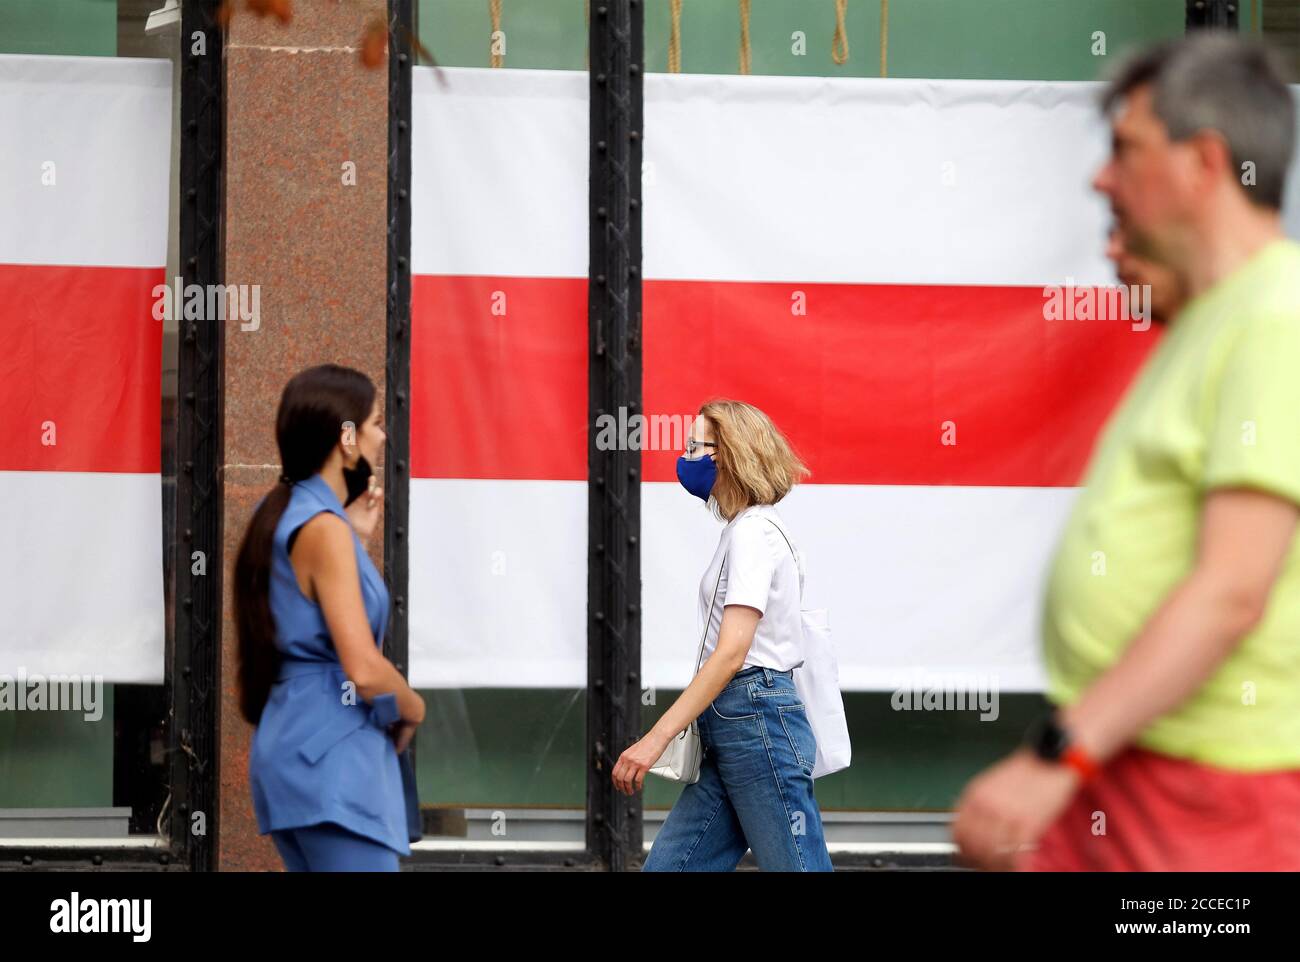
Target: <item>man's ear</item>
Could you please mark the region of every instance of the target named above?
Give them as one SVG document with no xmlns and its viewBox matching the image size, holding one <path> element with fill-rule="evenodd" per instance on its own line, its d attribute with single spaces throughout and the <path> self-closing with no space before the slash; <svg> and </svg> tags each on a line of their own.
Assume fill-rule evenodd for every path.
<svg viewBox="0 0 1300 962">
<path fill-rule="evenodd" d="M 1220 182 L 1223 178 L 1228 177 L 1235 181 L 1239 179 L 1239 173 L 1235 168 L 1231 150 L 1225 138 L 1217 131 L 1206 129 L 1198 130 L 1189 140 L 1188 144 L 1193 150 L 1197 168 L 1198 180 L 1208 189 Z"/>
</svg>

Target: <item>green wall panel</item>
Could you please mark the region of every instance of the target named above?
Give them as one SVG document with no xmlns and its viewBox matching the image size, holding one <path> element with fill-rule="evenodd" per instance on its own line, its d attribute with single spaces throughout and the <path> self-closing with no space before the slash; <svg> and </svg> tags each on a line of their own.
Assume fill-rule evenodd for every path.
<svg viewBox="0 0 1300 962">
<path fill-rule="evenodd" d="M 586 690 L 522 689 L 441 689 L 421 691 L 426 703 L 426 717 L 416 740 L 417 779 L 423 804 L 450 807 L 584 807 Z"/>
<path fill-rule="evenodd" d="M 970 777 L 1017 746 L 1031 720 L 1047 707 L 1039 695 L 1004 695 L 999 699 L 997 720 L 981 721 L 977 711 L 895 711 L 889 693 L 846 693 L 845 704 L 853 747 L 853 760 L 849 769 L 816 780 L 818 805 L 825 810 L 889 810 L 920 811 L 949 809 Z M 680 791 L 680 787 L 648 775 L 645 807 L 669 807 Z M 665 709 L 679 692 L 672 692 L 659 704 Z M 658 708 L 646 721 L 647 728 L 661 712 Z"/>
<path fill-rule="evenodd" d="M 444 807 L 583 807 L 585 800 L 585 693 L 579 690 L 423 690 L 428 712 L 417 742 L 418 779 L 423 804 Z M 970 776 L 1015 747 L 1032 718 L 1046 706 L 1038 695 L 1004 695 L 999 700 L 997 720 L 982 721 L 975 711 L 894 711 L 889 693 L 849 693 L 845 700 L 854 747 L 854 763 L 849 770 L 817 780 L 818 800 L 826 809 L 941 810 L 950 806 Z M 670 807 L 680 787 L 652 776 L 646 780 L 645 806 Z M 642 711 L 646 731 L 681 692 L 659 690 L 656 704 Z"/>
<path fill-rule="evenodd" d="M 79 807 L 100 807 L 113 805 L 113 766 L 114 738 L 113 685 L 103 687 L 103 713 L 97 721 L 87 721 L 79 711 L 0 711 L 0 808 Z"/>
<path fill-rule="evenodd" d="M 96 56 L 115 56 L 117 52 L 117 3 L 113 0 L 0 0 L 0 53 Z"/>
<path fill-rule="evenodd" d="M 1133 45 L 1182 34 L 1184 27 L 1184 0 L 890 0 L 887 36 L 888 76 L 900 77 L 1073 80 L 1095 79 L 1103 65 Z M 881 0 L 849 0 L 846 15 L 850 59 L 841 66 L 831 60 L 831 41 L 835 25 L 834 0 L 758 0 L 750 6 L 751 69 L 754 74 L 833 76 L 880 76 Z M 582 70 L 586 68 L 586 25 L 583 0 L 502 0 L 501 28 L 506 38 L 505 67 Z M 488 0 L 418 0 L 418 28 L 422 41 L 442 65 L 489 67 L 490 18 Z M 682 68 L 685 73 L 739 73 L 740 18 L 738 0 L 684 0 L 682 12 Z M 646 64 L 649 71 L 666 71 L 670 18 L 669 0 L 646 0 Z M 1106 57 L 1093 55 L 1094 31 L 1106 34 Z M 795 52 L 792 35 L 798 30 L 804 34 L 803 53 Z"/>
</svg>

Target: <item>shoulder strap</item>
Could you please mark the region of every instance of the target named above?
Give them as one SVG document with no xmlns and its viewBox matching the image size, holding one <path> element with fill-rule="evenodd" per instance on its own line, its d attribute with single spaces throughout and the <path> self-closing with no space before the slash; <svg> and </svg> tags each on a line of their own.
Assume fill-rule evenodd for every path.
<svg viewBox="0 0 1300 962">
<path fill-rule="evenodd" d="M 695 672 L 698 673 L 701 664 L 704 647 L 711 621 L 712 610 L 716 602 L 717 594 L 719 589 L 721 576 L 726 563 L 727 555 L 724 554 L 719 570 L 709 609 L 706 615 L 703 631 L 698 654 Z"/>
<path fill-rule="evenodd" d="M 802 605 L 802 599 L 804 584 L 804 576 L 803 572 L 800 568 L 798 556 L 785 533 L 779 525 L 770 518 L 765 518 L 781 535 L 790 549 L 795 561 L 797 576 L 799 578 L 800 590 L 800 601 Z"/>
</svg>

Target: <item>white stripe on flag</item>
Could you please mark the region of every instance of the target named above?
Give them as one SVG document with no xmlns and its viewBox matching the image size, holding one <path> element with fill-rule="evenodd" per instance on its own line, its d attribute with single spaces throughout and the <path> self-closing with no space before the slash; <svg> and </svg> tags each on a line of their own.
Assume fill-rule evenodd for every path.
<svg viewBox="0 0 1300 962">
<path fill-rule="evenodd" d="M 0 674 L 32 673 L 98 675 L 110 682 L 156 684 L 163 681 L 164 623 L 160 478 L 156 473 L 0 472 L 0 502 L 5 505 L 6 550 L 0 552 L 0 580 L 6 596 L 4 633 L 0 638 Z M 181 555 L 176 563 L 189 565 L 189 557 Z"/>
<path fill-rule="evenodd" d="M 779 508 L 808 564 L 807 607 L 829 607 L 845 690 L 892 689 L 920 674 L 956 673 L 995 678 L 1002 691 L 1039 690 L 1043 681 L 1038 650 L 1038 612 L 1048 556 L 1077 488 L 1033 488 L 809 485 L 798 487 Z M 584 687 L 586 675 L 586 484 L 581 482 L 413 479 L 411 491 L 410 648 L 412 682 L 421 687 Z M 720 525 L 675 482 L 642 485 L 643 680 L 648 687 L 681 688 L 689 679 L 699 635 L 697 600 L 699 581 L 720 536 Z"/>
<path fill-rule="evenodd" d="M 2 55 L 0 59 L 0 127 L 6 142 L 0 154 L 0 263 L 88 266 L 161 267 L 167 262 L 168 200 L 173 192 L 170 170 L 172 91 L 172 66 L 169 61 L 131 58 Z"/>
<path fill-rule="evenodd" d="M 1112 283 L 1113 272 L 1101 257 L 1106 208 L 1087 186 L 1109 142 L 1095 103 L 1096 84 L 651 75 L 646 78 L 645 276 L 649 278 L 902 284 L 1039 286 L 1065 283 L 1068 275 L 1080 284 Z"/>
<path fill-rule="evenodd" d="M 410 568 L 409 677 L 416 687 L 525 687 L 584 688 L 586 684 L 587 490 L 586 482 L 497 480 L 410 479 Z"/>
<path fill-rule="evenodd" d="M 1106 149 L 1107 136 L 1095 104 L 1096 84 L 650 75 L 646 77 L 644 210 L 645 276 L 651 278 L 819 282 L 1020 285 L 1110 283 L 1114 275 L 1100 255 L 1107 212 L 1087 186 Z M 416 68 L 414 99 L 413 267 L 416 273 L 579 277 L 587 273 L 587 74 L 577 72 L 447 68 L 439 85 L 431 68 Z"/>
<path fill-rule="evenodd" d="M 1098 83 L 650 74 L 645 77 L 644 276 L 649 279 L 1022 286 L 1115 284 L 1114 271 L 1102 256 L 1108 208 L 1088 185 L 1108 151 L 1109 135 L 1097 105 Z M 587 273 L 588 75 L 584 72 L 443 67 L 440 83 L 433 68 L 414 69 L 412 264 L 414 273 L 536 277 L 584 277 Z M 1292 163 L 1286 218 L 1291 234 L 1300 238 L 1300 163 Z"/>
<path fill-rule="evenodd" d="M 586 277 L 588 261 L 588 74 L 568 71 L 441 68 L 445 88 L 432 67 L 413 70 L 412 193 L 412 271 L 417 274 L 466 274 L 543 277 Z"/>
</svg>

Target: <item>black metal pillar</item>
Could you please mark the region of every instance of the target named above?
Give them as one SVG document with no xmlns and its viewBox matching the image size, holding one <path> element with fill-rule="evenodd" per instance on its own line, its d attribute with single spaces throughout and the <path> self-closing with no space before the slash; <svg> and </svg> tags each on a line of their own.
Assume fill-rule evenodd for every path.
<svg viewBox="0 0 1300 962">
<path fill-rule="evenodd" d="M 1240 0 L 1186 0 L 1186 30 L 1214 28 L 1238 29 L 1238 15 Z"/>
<path fill-rule="evenodd" d="M 389 66 L 387 242 L 388 246 L 386 390 L 386 430 L 388 437 L 385 458 L 384 500 L 385 506 L 384 572 L 392 600 L 384 644 L 385 654 L 403 674 L 407 674 L 408 644 L 408 553 L 410 414 L 409 401 L 410 359 L 410 303 L 411 277 L 409 259 L 411 232 L 411 113 L 414 22 L 412 0 L 389 0 Z"/>
<path fill-rule="evenodd" d="M 644 12 L 641 0 L 592 0 L 590 23 L 589 246 L 589 399 L 588 656 L 587 734 L 589 751 L 586 840 L 589 854 L 607 869 L 617 871 L 640 864 L 642 839 L 642 799 L 618 794 L 611 781 L 612 764 L 641 733 L 640 451 L 598 449 L 595 422 L 602 414 L 639 413 L 642 399 L 641 331 L 641 177 L 643 109 Z"/>
<path fill-rule="evenodd" d="M 218 821 L 218 718 L 221 694 L 220 679 L 222 557 L 222 348 L 224 329 L 220 323 L 179 319 L 178 374 L 175 605 L 175 640 L 168 680 L 171 710 L 169 826 L 172 851 L 197 872 L 215 868 Z M 180 172 L 180 270 L 185 286 L 223 283 L 221 222 L 224 134 L 224 67 L 222 31 L 215 25 L 216 0 L 187 0 L 182 6 L 181 43 Z M 191 554 L 202 550 L 207 558 L 206 574 L 192 575 Z M 203 834 L 193 832 L 195 813 L 202 813 Z"/>
</svg>

